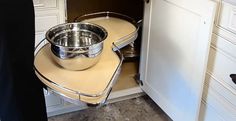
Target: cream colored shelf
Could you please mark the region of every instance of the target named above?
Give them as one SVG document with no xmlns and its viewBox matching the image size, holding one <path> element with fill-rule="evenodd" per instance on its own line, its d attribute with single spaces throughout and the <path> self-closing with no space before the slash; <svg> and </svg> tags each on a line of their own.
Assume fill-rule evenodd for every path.
<svg viewBox="0 0 236 121">
<path fill-rule="evenodd" d="M 104 43 L 104 47 L 103 52 L 99 61 L 96 65 L 88 69 L 81 71 L 72 71 L 64 69 L 59 66 L 51 59 L 51 55 L 50 46 L 46 45 L 37 53 L 35 57 L 35 61 L 34 66 L 35 64 L 36 73 L 40 80 L 50 88 L 59 94 L 66 98 L 71 99 L 71 102 L 74 103 L 77 101 L 82 101 L 88 103 L 94 104 L 103 103 L 108 95 L 111 88 L 115 82 L 116 77 L 118 74 L 122 60 L 113 50 L 112 43 L 116 41 L 130 33 L 135 32 L 135 26 L 127 21 L 120 19 L 112 18 L 106 19 L 108 18 L 100 18 L 96 19 L 89 20 L 99 25 L 104 27 L 108 32 L 108 36 Z M 123 85 L 127 85 L 129 84 L 121 83 Z M 132 78 L 131 76 L 127 78 Z M 124 88 L 128 88 L 127 86 Z M 118 89 L 119 87 L 115 88 Z"/>
<path fill-rule="evenodd" d="M 38 52 L 35 58 L 35 65 L 36 73 L 39 79 L 45 84 L 56 92 L 63 95 L 65 97 L 67 97 L 76 100 L 80 100 L 89 103 L 96 104 L 101 102 L 105 99 L 107 94 L 109 90 L 107 90 L 108 85 L 110 85 L 110 81 L 113 77 L 114 73 L 119 65 L 120 60 L 116 54 L 112 54 L 112 51 L 104 51 L 100 61 L 94 66 L 93 67 L 83 71 L 72 71 L 64 69 L 59 66 L 51 59 L 51 55 L 50 46 L 51 45 L 47 44 Z M 98 95 L 96 96 L 88 96 L 86 95 Z M 107 52 L 109 53 L 104 53 Z M 103 56 L 106 55 L 108 56 Z"/>
<path fill-rule="evenodd" d="M 117 82 L 114 86 L 112 92 L 128 89 L 137 87 L 139 86 L 136 82 L 133 77 L 135 76 L 136 73 L 137 75 L 138 69 L 138 63 L 136 62 L 126 62 L 122 64 L 121 71 L 120 75 Z"/>
</svg>

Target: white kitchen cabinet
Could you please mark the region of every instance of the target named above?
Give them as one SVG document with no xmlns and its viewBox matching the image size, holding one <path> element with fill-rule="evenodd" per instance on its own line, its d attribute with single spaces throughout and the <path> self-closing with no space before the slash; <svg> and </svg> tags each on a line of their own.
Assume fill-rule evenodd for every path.
<svg viewBox="0 0 236 121">
<path fill-rule="evenodd" d="M 213 21 L 215 10 L 215 3 L 211 1 L 197 0 L 152 0 L 148 3 L 145 3 L 143 30 L 142 49 L 140 67 L 140 80 L 142 81 L 141 88 L 137 85 L 124 89 L 118 89 L 111 93 L 108 102 L 116 98 L 119 100 L 129 98 L 133 96 L 137 96 L 143 89 L 173 120 L 180 121 L 197 121 L 200 108 L 203 87 L 208 55 L 210 47 L 210 43 Z M 42 33 L 55 24 L 55 25 L 65 21 L 65 13 L 63 12 L 65 9 L 65 2 L 62 0 L 49 0 L 50 4 L 45 4 L 46 1 L 35 0 L 37 4 L 36 9 L 36 34 L 37 36 L 37 30 Z M 76 108 L 73 104 L 57 101 L 61 99 L 55 99 L 56 106 L 52 104 L 55 107 L 54 114 L 56 114 L 84 108 L 85 106 L 83 102 Z M 60 107 L 61 104 L 63 108 L 58 111 L 56 108 Z M 65 109 L 66 105 L 70 105 L 69 108 Z M 46 6 L 42 5 L 43 2 Z"/>
<path fill-rule="evenodd" d="M 207 71 L 205 81 L 205 85 L 202 100 L 201 112 L 200 117 L 201 121 L 210 121 L 214 120 L 225 121 L 232 121 L 236 120 L 236 86 L 230 77 L 230 75 L 236 73 L 236 54 L 235 56 L 236 46 L 235 42 L 236 40 L 236 34 L 234 30 L 235 29 L 236 19 L 235 21 L 236 13 L 235 15 L 236 6 L 235 2 L 230 0 L 218 0 L 217 12 L 215 21 L 214 30 L 212 36 L 211 46 L 208 63 Z"/>
<path fill-rule="evenodd" d="M 212 25 L 214 16 L 215 4 L 209 1 L 161 0 L 154 0 L 145 6 L 143 42 L 141 62 L 141 80 L 143 80 L 143 84 L 142 89 L 166 112 L 173 120 L 180 121 L 197 121 L 199 112 L 205 73 L 210 42 Z"/>
<path fill-rule="evenodd" d="M 60 4 L 57 4 L 61 1 L 55 0 L 48 0 L 50 1 L 46 0 L 33 0 L 36 11 L 37 10 L 43 9 L 41 10 L 50 9 L 55 9 L 59 7 L 58 5 Z"/>
<path fill-rule="evenodd" d="M 65 21 L 65 4 L 63 0 L 33 0 L 35 11 L 35 28 L 36 34 L 35 39 L 35 45 L 39 44 L 40 41 L 44 38 L 45 38 L 45 34 L 47 30 L 51 27 L 61 23 L 64 23 Z"/>
</svg>

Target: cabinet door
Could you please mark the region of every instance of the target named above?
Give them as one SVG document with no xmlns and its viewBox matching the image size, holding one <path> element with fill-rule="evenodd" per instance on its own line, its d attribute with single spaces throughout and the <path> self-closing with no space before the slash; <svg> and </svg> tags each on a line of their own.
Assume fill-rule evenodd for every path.
<svg viewBox="0 0 236 121">
<path fill-rule="evenodd" d="M 175 121 L 197 121 L 199 113 L 201 101 L 204 79 L 207 63 L 214 16 L 216 3 L 206 0 L 150 0 L 150 2 L 145 4 L 144 25 L 142 45 L 142 50 L 140 70 L 141 78 L 143 81 L 143 86 L 141 87 L 164 111 Z"/>
</svg>

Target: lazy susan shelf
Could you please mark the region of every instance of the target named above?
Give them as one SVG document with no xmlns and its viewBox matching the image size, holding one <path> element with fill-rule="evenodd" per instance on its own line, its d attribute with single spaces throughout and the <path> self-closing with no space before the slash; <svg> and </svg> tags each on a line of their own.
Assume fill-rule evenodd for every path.
<svg viewBox="0 0 236 121">
<path fill-rule="evenodd" d="M 50 48 L 50 44 L 45 45 L 36 53 L 34 65 L 35 65 L 35 70 L 36 74 L 40 80 L 52 90 L 58 94 L 62 96 L 71 102 L 76 104 L 76 101 L 81 101 L 92 104 L 97 104 L 104 103 L 109 95 L 110 92 L 118 77 L 123 59 L 123 57 L 119 51 L 116 47 L 120 48 L 119 44 L 123 46 L 125 45 L 121 43 L 126 43 L 130 41 L 130 39 L 135 39 L 137 35 L 129 36 L 136 31 L 136 27 L 128 21 L 122 19 L 111 17 L 98 17 L 100 18 L 89 19 L 85 21 L 97 24 L 104 27 L 108 31 L 108 36 L 104 42 L 104 48 L 100 59 L 98 63 L 92 67 L 88 69 L 81 71 L 75 71 L 67 70 L 61 67 L 53 61 Z"/>
</svg>

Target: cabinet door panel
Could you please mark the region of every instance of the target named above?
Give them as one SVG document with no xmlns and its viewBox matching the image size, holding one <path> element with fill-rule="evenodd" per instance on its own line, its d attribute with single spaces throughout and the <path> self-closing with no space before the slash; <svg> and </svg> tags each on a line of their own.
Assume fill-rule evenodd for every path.
<svg viewBox="0 0 236 121">
<path fill-rule="evenodd" d="M 52 8 L 56 8 L 58 5 L 58 0 L 33 0 L 34 6 L 36 9 L 41 9 Z"/>
<path fill-rule="evenodd" d="M 144 81 L 143 89 L 174 121 L 197 121 L 200 107 L 202 91 L 208 56 L 215 9 L 215 3 L 210 1 L 184 0 L 153 0 L 148 4 L 146 4 L 145 9 L 144 24 L 142 52 L 141 67 L 140 71 L 142 80 Z"/>
<path fill-rule="evenodd" d="M 46 31 L 52 27 L 60 23 L 59 20 L 59 15 L 54 13 L 55 14 L 50 15 L 36 16 L 35 21 L 37 24 L 35 26 L 36 32 L 42 32 Z"/>
<path fill-rule="evenodd" d="M 218 23 L 217 23 L 219 27 L 221 27 L 226 30 L 232 34 L 236 34 L 236 5 L 234 5 L 224 2 L 223 1 L 220 8 L 220 12 L 219 19 Z M 236 42 L 234 41 L 233 41 L 234 43 Z"/>
</svg>

